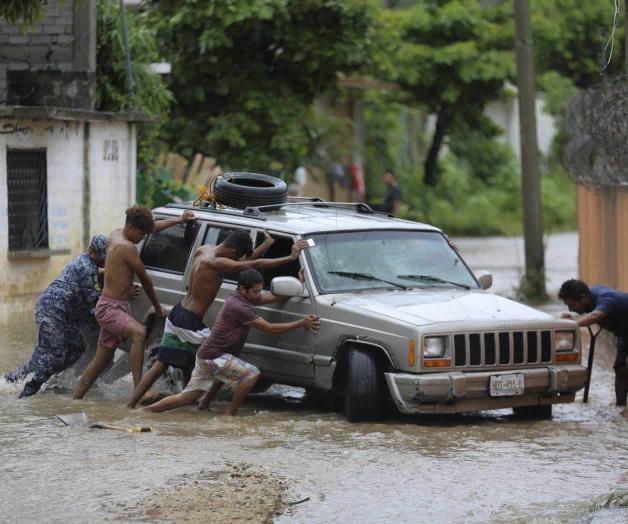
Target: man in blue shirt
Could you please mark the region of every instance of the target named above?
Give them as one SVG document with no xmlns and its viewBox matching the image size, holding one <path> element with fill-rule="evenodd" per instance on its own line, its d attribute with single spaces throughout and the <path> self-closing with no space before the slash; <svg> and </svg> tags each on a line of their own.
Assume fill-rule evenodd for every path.
<svg viewBox="0 0 628 524">
<path fill-rule="evenodd" d="M 82 254 L 71 261 L 60 274 L 42 293 L 38 299 L 35 309 L 35 318 L 38 329 L 37 345 L 29 363 L 3 376 L 8 381 L 13 382 L 22 380 L 31 373 L 31 378 L 25 385 L 20 398 L 34 395 L 50 377 L 72 366 L 85 351 L 85 343 L 80 332 L 80 327 L 97 336 L 99 327 L 94 318 L 93 311 L 101 292 L 102 278 L 99 278 L 99 270 L 104 266 L 106 236 L 97 235 L 92 238 L 88 252 Z"/>
<path fill-rule="evenodd" d="M 615 378 L 616 406 L 626 406 L 628 391 L 628 294 L 605 286 L 593 286 L 589 288 L 583 281 L 573 279 L 562 283 L 558 296 L 568 307 L 570 311 L 575 312 L 581 315 L 577 320 L 579 326 L 584 327 L 596 324 L 614 334 L 617 338 L 617 354 L 614 366 Z M 562 318 L 571 318 L 570 314 L 564 314 Z"/>
</svg>

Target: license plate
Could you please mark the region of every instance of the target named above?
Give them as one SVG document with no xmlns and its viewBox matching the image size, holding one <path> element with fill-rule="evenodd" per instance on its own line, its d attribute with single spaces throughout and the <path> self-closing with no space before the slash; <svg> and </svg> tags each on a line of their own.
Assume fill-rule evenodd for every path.
<svg viewBox="0 0 628 524">
<path fill-rule="evenodd" d="M 502 375 L 494 375 L 490 376 L 490 396 L 511 396 L 522 395 L 524 392 L 524 378 L 523 374 L 506 374 Z"/>
</svg>

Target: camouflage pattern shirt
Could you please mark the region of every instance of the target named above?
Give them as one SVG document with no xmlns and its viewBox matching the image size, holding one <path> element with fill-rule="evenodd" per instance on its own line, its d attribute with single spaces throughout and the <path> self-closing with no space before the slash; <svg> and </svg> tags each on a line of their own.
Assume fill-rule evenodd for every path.
<svg viewBox="0 0 628 524">
<path fill-rule="evenodd" d="M 71 261 L 60 274 L 43 292 L 38 299 L 35 312 L 36 316 L 50 316 L 58 318 L 70 323 L 90 323 L 93 318 L 93 311 L 101 293 L 98 277 L 98 267 L 90 257 L 88 253 L 84 253 Z"/>
</svg>

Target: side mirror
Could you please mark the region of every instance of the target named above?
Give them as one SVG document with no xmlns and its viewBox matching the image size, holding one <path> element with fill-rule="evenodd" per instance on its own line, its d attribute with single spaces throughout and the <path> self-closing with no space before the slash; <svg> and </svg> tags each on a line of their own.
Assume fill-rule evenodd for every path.
<svg viewBox="0 0 628 524">
<path fill-rule="evenodd" d="M 481 287 L 481 289 L 485 290 L 490 288 L 492 286 L 493 282 L 493 275 L 489 273 L 480 273 L 477 277 L 477 279 Z"/>
<path fill-rule="evenodd" d="M 309 294 L 303 283 L 302 283 L 296 278 L 288 276 L 282 276 L 280 277 L 276 277 L 272 279 L 270 286 L 271 293 L 278 296 L 287 297 L 308 297 Z"/>
</svg>

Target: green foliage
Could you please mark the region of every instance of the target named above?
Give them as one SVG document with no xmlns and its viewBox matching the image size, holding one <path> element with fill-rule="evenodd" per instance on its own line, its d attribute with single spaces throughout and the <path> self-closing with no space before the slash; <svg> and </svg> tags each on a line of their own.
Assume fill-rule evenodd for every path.
<svg viewBox="0 0 628 524">
<path fill-rule="evenodd" d="M 138 173 L 137 196 L 139 202 L 150 205 L 153 197 L 155 182 L 152 178 L 157 176 L 155 163 L 158 156 L 165 148 L 162 138 L 163 126 L 173 97 L 164 79 L 148 70 L 148 64 L 160 60 L 154 28 L 147 22 L 145 14 L 126 10 L 126 14 L 132 70 L 133 90 L 130 97 L 127 89 L 123 44 L 120 20 L 119 2 L 115 0 L 99 0 L 97 7 L 97 96 L 96 109 L 103 111 L 135 110 L 148 114 L 152 121 L 138 125 Z"/>
<path fill-rule="evenodd" d="M 521 211 L 520 180 L 514 157 L 510 152 L 508 162 L 494 165 L 494 172 L 489 183 L 471 175 L 471 165 L 475 163 L 475 158 L 461 159 L 451 154 L 445 156 L 442 161 L 442 176 L 436 187 L 423 186 L 410 193 L 407 213 L 409 218 L 428 222 L 440 227 L 450 234 L 463 235 L 511 235 L 520 233 Z M 493 141 L 496 151 L 505 152 L 503 145 Z"/>
<path fill-rule="evenodd" d="M 493 139 L 488 141 L 481 139 L 481 147 L 469 148 L 481 151 L 479 156 L 471 155 L 465 161 L 451 154 L 445 155 L 442 161 L 442 176 L 436 187 L 425 186 L 420 181 L 411 186 L 401 184 L 404 197 L 403 214 L 409 219 L 427 222 L 436 225 L 452 235 L 522 235 L 522 212 L 521 179 L 516 159 L 508 146 Z M 559 171 L 545 174 L 542 179 L 543 215 L 545 233 L 572 230 L 575 226 L 576 186 L 565 172 Z M 494 171 L 489 179 L 485 181 L 473 174 L 473 167 L 491 147 L 495 151 L 495 158 L 502 157 L 502 162 L 492 164 Z"/>
<path fill-rule="evenodd" d="M 197 195 L 191 189 L 182 182 L 172 179 L 172 169 L 165 167 L 151 169 L 150 171 L 142 170 L 138 172 L 137 185 L 138 202 L 150 208 L 163 206 L 171 202 L 188 202 L 194 199 Z"/>
<path fill-rule="evenodd" d="M 170 86 L 177 96 L 172 117 L 168 123 L 168 140 L 171 147 L 184 155 L 200 152 L 216 156 L 225 169 L 282 170 L 301 164 L 304 157 L 311 153 L 309 148 L 317 129 L 312 130 L 312 103 L 316 97 L 335 88 L 338 73 L 359 70 L 369 63 L 371 39 L 374 25 L 374 15 L 370 5 L 360 0 L 216 0 L 201 3 L 195 0 L 159 0 L 153 3 L 152 22 L 157 28 L 161 44 L 173 67 Z"/>
<path fill-rule="evenodd" d="M 383 10 L 384 25 L 397 43 L 395 52 L 390 60 L 384 63 L 384 67 L 394 72 L 394 78 L 403 88 L 407 102 L 425 107 L 438 118 L 437 127 L 425 165 L 425 182 L 431 185 L 436 182 L 437 159 L 440 148 L 446 138 L 455 128 L 462 129 L 473 128 L 482 121 L 481 115 L 486 103 L 497 98 L 503 90 L 505 81 L 514 77 L 514 66 L 510 21 L 503 8 L 490 8 L 475 0 L 428 0 L 407 9 Z"/>
<path fill-rule="evenodd" d="M 0 3 L 0 18 L 5 18 L 11 25 L 21 21 L 23 27 L 26 27 L 42 19 L 44 15 L 44 10 L 48 0 L 2 0 Z"/>
<path fill-rule="evenodd" d="M 156 117 L 163 116 L 167 110 L 172 99 L 172 95 L 161 76 L 150 72 L 147 67 L 149 63 L 159 61 L 159 57 L 154 29 L 146 22 L 144 14 L 135 13 L 127 9 L 126 13 L 132 69 L 133 87 L 132 97 L 128 95 L 124 62 L 124 52 L 120 21 L 119 1 L 115 0 L 99 0 L 97 8 L 97 22 L 98 26 L 97 41 L 97 109 L 104 111 L 119 111 L 125 109 L 134 109 Z"/>
<path fill-rule="evenodd" d="M 604 63 L 603 48 L 611 34 L 613 17 L 613 1 L 606 2 L 571 0 L 536 0 L 531 2 L 533 34 L 535 41 L 537 72 L 542 73 L 552 71 L 565 78 L 569 78 L 579 89 L 588 87 L 601 82 L 601 71 Z M 620 19 L 620 24 L 616 31 L 613 58 L 606 72 L 610 76 L 621 74 L 625 66 L 623 26 Z"/>
</svg>

